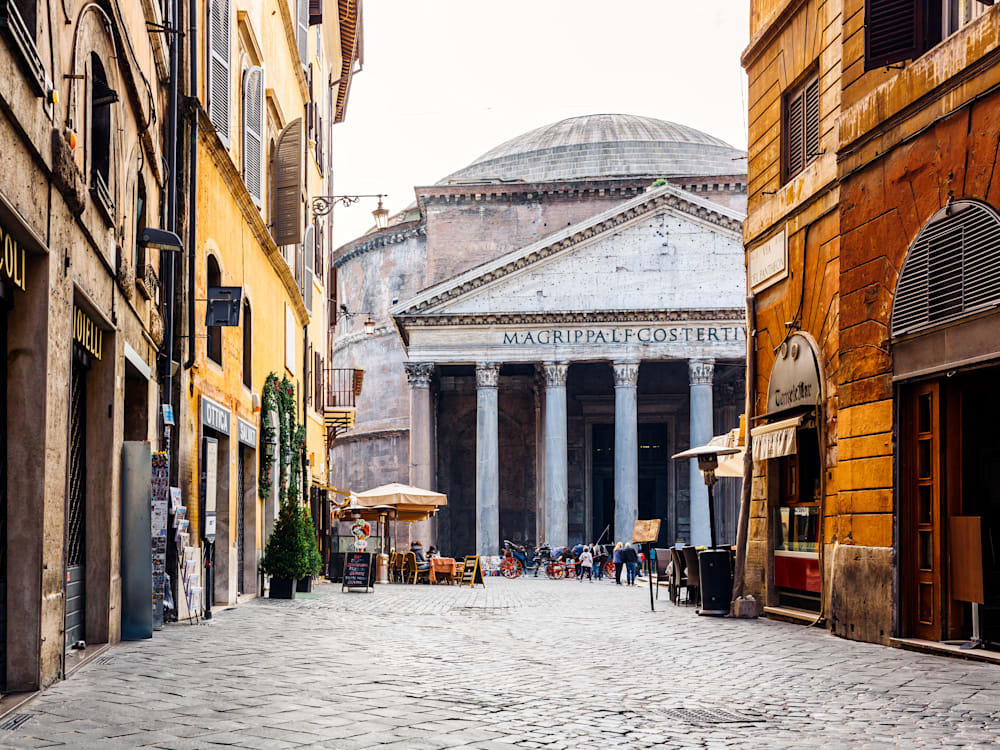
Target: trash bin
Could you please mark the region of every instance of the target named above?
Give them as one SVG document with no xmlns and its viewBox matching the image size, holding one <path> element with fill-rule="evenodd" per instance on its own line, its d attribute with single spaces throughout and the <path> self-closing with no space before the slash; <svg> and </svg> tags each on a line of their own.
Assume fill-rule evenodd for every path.
<svg viewBox="0 0 1000 750">
<path fill-rule="evenodd" d="M 702 605 L 697 614 L 704 615 L 725 616 L 729 614 L 732 588 L 732 583 L 729 560 L 729 552 L 724 549 L 707 549 L 699 553 L 700 592 Z"/>
</svg>

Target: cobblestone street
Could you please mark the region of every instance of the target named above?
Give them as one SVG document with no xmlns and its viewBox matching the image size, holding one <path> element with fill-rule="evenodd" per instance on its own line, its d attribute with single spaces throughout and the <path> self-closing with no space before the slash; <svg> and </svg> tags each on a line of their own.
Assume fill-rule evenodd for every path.
<svg viewBox="0 0 1000 750">
<path fill-rule="evenodd" d="M 1000 740 L 1000 668 L 842 640 L 820 630 L 776 622 L 699 618 L 692 608 L 674 608 L 663 596 L 650 614 L 647 589 L 619 587 L 607 582 L 489 579 L 487 588 L 380 586 L 375 594 L 342 594 L 338 586 L 322 585 L 313 597 L 292 602 L 257 601 L 217 613 L 209 625 L 172 625 L 149 641 L 119 644 L 17 711 L 31 716 L 17 730 L 0 732 L 1 747 L 134 748 L 308 748 L 433 750 L 444 748 L 776 748 L 995 747 Z"/>
</svg>

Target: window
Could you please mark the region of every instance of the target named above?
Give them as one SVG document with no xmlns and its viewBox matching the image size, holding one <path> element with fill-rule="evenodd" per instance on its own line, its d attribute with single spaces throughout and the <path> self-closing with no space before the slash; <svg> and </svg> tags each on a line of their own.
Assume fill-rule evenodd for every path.
<svg viewBox="0 0 1000 750">
<path fill-rule="evenodd" d="M 46 91 L 46 74 L 42 60 L 37 49 L 36 40 L 38 34 L 37 21 L 37 0 L 3 0 L 0 4 L 0 29 L 3 29 L 12 46 L 11 50 L 17 58 L 19 63 L 33 85 L 35 96 L 44 96 Z"/>
<path fill-rule="evenodd" d="M 308 61 L 308 34 L 310 10 L 310 0 L 297 0 L 296 38 L 301 64 L 305 67 Z"/>
<path fill-rule="evenodd" d="M 870 70 L 898 63 L 918 57 L 971 21 L 984 13 L 993 0 L 986 2 L 979 0 L 866 0 L 865 45 L 865 69 Z"/>
<path fill-rule="evenodd" d="M 252 314 L 249 300 L 244 299 L 243 306 L 243 348 L 242 379 L 243 383 L 248 389 L 252 389 Z"/>
<path fill-rule="evenodd" d="M 206 72 L 207 102 L 208 115 L 220 138 L 228 145 L 230 133 L 230 66 L 231 44 L 231 17 L 230 0 L 208 0 L 207 13 L 208 64 Z"/>
<path fill-rule="evenodd" d="M 304 156 L 302 119 L 299 118 L 288 124 L 281 132 L 276 143 L 270 176 L 270 190 L 273 211 L 272 220 L 272 232 L 277 246 L 294 245 L 302 243 L 303 233 L 303 210 L 301 197 L 304 178 L 303 173 Z"/>
<path fill-rule="evenodd" d="M 314 352 L 313 357 L 313 366 L 314 394 L 313 399 L 314 408 L 318 411 L 322 411 L 324 407 L 323 398 L 323 360 L 319 352 Z"/>
<path fill-rule="evenodd" d="M 263 95 L 263 69 L 257 65 L 246 69 L 243 78 L 243 108 L 242 163 L 243 178 L 248 191 L 255 204 L 259 207 L 262 205 L 262 157 L 264 118 Z"/>
<path fill-rule="evenodd" d="M 90 97 L 91 113 L 89 153 L 92 178 L 101 178 L 105 189 L 109 186 L 111 133 L 111 104 L 118 101 L 117 93 L 109 87 L 104 67 L 96 53 L 91 53 L 91 76 Z"/>
<path fill-rule="evenodd" d="M 222 355 L 222 328 L 218 326 L 207 326 L 207 357 L 222 367 L 223 362 Z M 207 259 L 207 287 L 216 287 L 221 286 L 221 273 L 219 265 L 215 257 L 210 254 Z"/>
<path fill-rule="evenodd" d="M 143 231 L 146 227 L 146 190 L 143 178 L 138 175 L 136 183 L 133 262 L 136 278 L 138 278 L 145 273 L 142 267 L 146 265 L 145 253 L 139 248 L 139 240 Z"/>
<path fill-rule="evenodd" d="M 303 260 L 304 264 L 302 276 L 302 290 L 306 308 L 310 315 L 312 314 L 313 280 L 314 270 L 314 263 L 316 248 L 316 229 L 314 225 L 310 225 L 306 230 L 303 252 Z"/>
<path fill-rule="evenodd" d="M 803 83 L 793 88 L 785 95 L 784 102 L 783 156 L 785 181 L 791 179 L 819 156 L 819 79 L 814 75 Z"/>
</svg>

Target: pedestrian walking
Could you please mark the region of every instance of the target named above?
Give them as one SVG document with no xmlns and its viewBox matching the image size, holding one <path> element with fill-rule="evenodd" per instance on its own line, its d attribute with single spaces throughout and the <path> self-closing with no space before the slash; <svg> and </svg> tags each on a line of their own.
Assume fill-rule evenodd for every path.
<svg viewBox="0 0 1000 750">
<path fill-rule="evenodd" d="M 627 573 L 627 585 L 632 586 L 635 584 L 639 559 L 638 554 L 631 543 L 626 543 L 622 552 L 622 559 L 626 567 Z"/>
<path fill-rule="evenodd" d="M 579 556 L 579 566 L 578 579 L 582 582 L 584 574 L 587 578 L 587 579 L 592 582 L 592 568 L 594 560 L 590 548 L 585 546 L 582 550 Z"/>
<path fill-rule="evenodd" d="M 604 567 L 609 557 L 605 551 L 606 547 L 602 546 L 595 546 L 594 575 L 598 581 L 603 580 L 604 574 Z"/>
<path fill-rule="evenodd" d="M 612 559 L 615 569 L 615 577 L 617 585 L 621 585 L 621 573 L 623 565 L 622 554 L 623 546 L 621 542 L 617 542 L 613 550 Z"/>
</svg>

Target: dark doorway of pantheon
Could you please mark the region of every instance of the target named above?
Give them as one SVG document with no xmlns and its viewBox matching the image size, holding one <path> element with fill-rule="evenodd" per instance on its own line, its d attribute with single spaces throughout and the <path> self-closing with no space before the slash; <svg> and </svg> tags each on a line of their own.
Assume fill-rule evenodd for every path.
<svg viewBox="0 0 1000 750">
<path fill-rule="evenodd" d="M 639 423 L 638 430 L 639 454 L 638 477 L 638 515 L 640 519 L 661 519 L 660 546 L 664 546 L 671 537 L 668 527 L 668 428 L 666 423 Z M 618 530 L 614 528 L 614 424 L 594 424 L 592 436 L 591 486 L 592 498 L 592 515 L 591 540 L 595 541 L 600 538 L 606 527 L 610 528 L 603 541 L 627 541 L 631 539 L 632 529 Z"/>
</svg>

